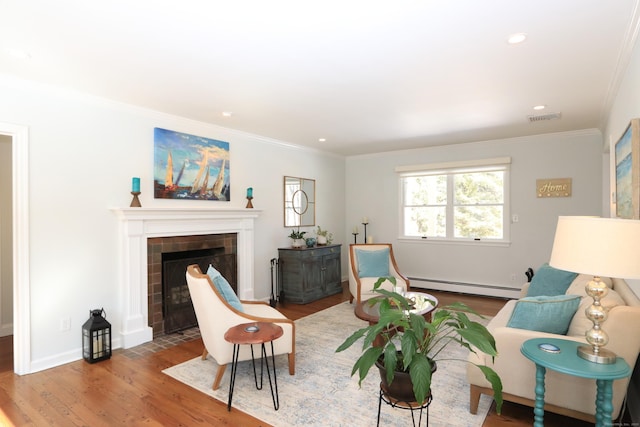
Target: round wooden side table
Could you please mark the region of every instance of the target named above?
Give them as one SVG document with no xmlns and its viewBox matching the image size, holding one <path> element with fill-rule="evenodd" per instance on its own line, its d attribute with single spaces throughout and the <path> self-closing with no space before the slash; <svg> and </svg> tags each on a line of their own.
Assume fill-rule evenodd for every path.
<svg viewBox="0 0 640 427">
<path fill-rule="evenodd" d="M 276 324 L 267 322 L 251 322 L 237 325 L 228 329 L 224 336 L 225 340 L 233 344 L 232 366 L 228 402 L 228 411 L 230 411 L 231 407 L 237 367 L 240 345 L 250 345 L 255 383 L 258 390 L 262 390 L 263 369 L 265 364 L 269 382 L 275 411 L 279 410 L 279 401 L 274 351 L 273 348 L 273 341 L 283 335 L 283 331 L 282 327 Z M 258 384 L 253 346 L 255 344 L 261 345 L 260 383 Z M 270 342 L 271 346 L 273 373 L 273 384 L 272 382 L 267 353 L 265 347 L 266 342 Z"/>
</svg>

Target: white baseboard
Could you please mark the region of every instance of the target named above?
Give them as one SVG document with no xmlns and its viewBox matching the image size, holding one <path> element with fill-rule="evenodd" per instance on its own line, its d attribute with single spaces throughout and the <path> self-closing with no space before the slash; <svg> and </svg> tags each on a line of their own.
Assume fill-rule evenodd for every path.
<svg viewBox="0 0 640 427">
<path fill-rule="evenodd" d="M 33 373 L 52 368 L 69 363 L 82 359 L 82 349 L 78 347 L 78 349 L 63 353 L 58 354 L 42 359 L 32 360 L 30 366 L 30 371 L 27 373 Z"/>
<path fill-rule="evenodd" d="M 438 280 L 412 277 L 409 277 L 410 281 L 410 286 L 413 288 L 428 289 L 477 295 L 499 297 L 516 299 L 520 297 L 520 289 L 509 288 L 497 286 L 456 282 Z"/>
</svg>

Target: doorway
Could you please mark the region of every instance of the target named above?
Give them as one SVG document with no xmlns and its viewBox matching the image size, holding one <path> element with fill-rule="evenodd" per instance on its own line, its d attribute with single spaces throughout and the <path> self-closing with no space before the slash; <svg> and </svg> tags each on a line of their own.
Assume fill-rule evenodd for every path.
<svg viewBox="0 0 640 427">
<path fill-rule="evenodd" d="M 12 136 L 0 134 L 0 371 L 13 371 L 13 269 L 12 264 L 13 260 L 12 249 L 13 245 L 12 230 L 12 181 Z"/>
<path fill-rule="evenodd" d="M 0 213 L 3 217 L 10 216 L 10 225 L 0 225 L 0 273 L 2 280 L 0 303 L 0 328 L 11 329 L 13 350 L 13 370 L 16 374 L 23 375 L 31 372 L 30 315 L 29 248 L 29 239 L 28 174 L 29 170 L 28 153 L 28 127 L 0 122 L 0 132 L 3 162 L 10 160 L 10 179 L 2 176 L 3 180 L 9 180 L 10 189 L 9 202 L 2 201 L 2 205 L 10 205 L 10 214 L 3 209 Z M 10 282 L 10 289 L 6 290 L 6 280 Z M 11 240 L 7 247 L 6 240 L 8 234 Z M 10 310 L 11 314 L 7 320 L 5 313 Z M 10 279 L 5 279 L 7 273 L 10 273 Z"/>
</svg>

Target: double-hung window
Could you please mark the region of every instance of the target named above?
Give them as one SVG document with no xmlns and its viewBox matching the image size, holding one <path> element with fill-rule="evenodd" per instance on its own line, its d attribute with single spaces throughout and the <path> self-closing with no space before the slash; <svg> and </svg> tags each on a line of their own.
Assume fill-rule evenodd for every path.
<svg viewBox="0 0 640 427">
<path fill-rule="evenodd" d="M 509 228 L 508 190 L 510 157 L 473 161 L 397 167 L 396 171 L 400 175 L 401 197 L 401 237 L 439 240 L 508 242 Z"/>
</svg>

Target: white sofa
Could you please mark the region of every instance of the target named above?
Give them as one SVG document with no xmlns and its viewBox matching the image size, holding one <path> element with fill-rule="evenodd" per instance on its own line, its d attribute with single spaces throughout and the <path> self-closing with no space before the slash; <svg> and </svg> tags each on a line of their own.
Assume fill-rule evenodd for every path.
<svg viewBox="0 0 640 427">
<path fill-rule="evenodd" d="M 580 306 L 571 321 L 567 335 L 559 335 L 522 329 L 506 327 L 518 300 L 510 300 L 489 323 L 488 328 L 496 340 L 498 355 L 493 363 L 490 356 L 470 353 L 469 360 L 475 363 L 491 366 L 501 378 L 503 384 L 504 400 L 527 405 L 533 407 L 535 398 L 535 364 L 523 356 L 520 351 L 522 344 L 528 339 L 545 337 L 566 339 L 585 343 L 584 332 L 592 327 L 583 310 L 592 303 L 592 299 L 585 294 L 584 287 L 592 277 L 580 274 L 575 279 L 565 293 L 582 295 Z M 609 342 L 605 347 L 625 359 L 633 369 L 640 350 L 640 299 L 633 292 L 624 280 L 603 278 L 611 290 L 602 302 L 604 306 L 610 307 L 608 318 L 602 326 L 609 336 Z M 596 390 L 595 381 L 571 376 L 548 369 L 545 379 L 545 410 L 592 422 L 594 422 Z M 470 412 L 476 413 L 480 394 L 492 394 L 490 386 L 478 369 L 469 364 L 467 371 L 467 378 L 470 384 Z M 616 419 L 620 413 L 629 382 L 629 378 L 614 381 L 613 406 L 612 419 Z M 527 296 L 528 284 L 522 288 L 522 297 Z"/>
</svg>

